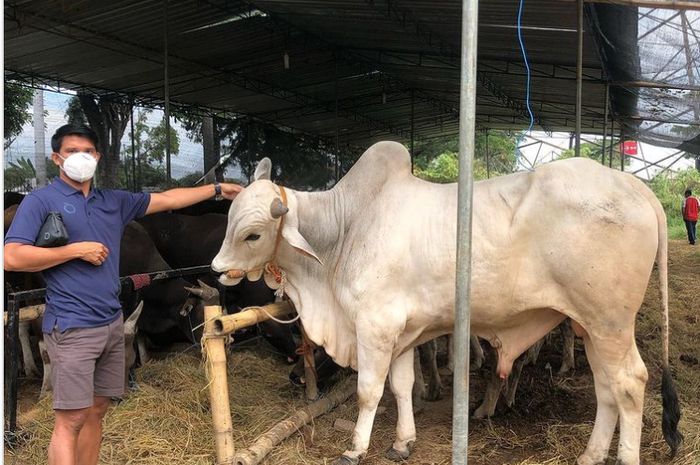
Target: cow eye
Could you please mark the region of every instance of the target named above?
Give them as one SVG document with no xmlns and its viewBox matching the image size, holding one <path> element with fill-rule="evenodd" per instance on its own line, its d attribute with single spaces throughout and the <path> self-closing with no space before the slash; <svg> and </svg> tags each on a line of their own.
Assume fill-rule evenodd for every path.
<svg viewBox="0 0 700 465">
<path fill-rule="evenodd" d="M 245 241 L 255 241 L 259 239 L 260 237 L 260 235 L 256 234 L 249 234 L 245 239 Z"/>
</svg>

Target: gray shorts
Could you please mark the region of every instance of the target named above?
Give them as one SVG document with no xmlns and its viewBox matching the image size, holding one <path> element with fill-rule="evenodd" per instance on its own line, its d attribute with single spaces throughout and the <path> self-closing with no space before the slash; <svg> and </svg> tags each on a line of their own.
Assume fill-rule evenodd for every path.
<svg viewBox="0 0 700 465">
<path fill-rule="evenodd" d="M 123 318 L 121 314 L 114 322 L 101 327 L 68 329 L 62 333 L 56 328 L 49 334 L 43 334 L 51 364 L 51 378 L 53 389 L 53 407 L 58 410 L 87 408 L 94 404 L 94 396 L 117 397 L 123 395 L 125 383 L 125 364 Z"/>
</svg>

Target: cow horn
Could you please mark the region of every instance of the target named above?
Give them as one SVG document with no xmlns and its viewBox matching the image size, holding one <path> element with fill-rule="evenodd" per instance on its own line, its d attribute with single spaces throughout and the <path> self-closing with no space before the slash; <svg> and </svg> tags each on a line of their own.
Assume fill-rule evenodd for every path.
<svg viewBox="0 0 700 465">
<path fill-rule="evenodd" d="M 285 206 L 279 198 L 275 198 L 272 202 L 270 208 L 271 216 L 275 219 L 279 218 L 288 213 L 289 209 L 287 206 Z"/>
</svg>

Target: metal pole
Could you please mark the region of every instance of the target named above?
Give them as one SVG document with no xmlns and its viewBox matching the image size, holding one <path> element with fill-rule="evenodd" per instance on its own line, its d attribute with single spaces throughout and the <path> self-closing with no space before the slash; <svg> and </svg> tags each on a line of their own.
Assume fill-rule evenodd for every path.
<svg viewBox="0 0 700 465">
<path fill-rule="evenodd" d="M 490 163 L 489 142 L 489 131 L 487 128 L 486 133 L 486 161 L 487 175 L 487 179 L 490 179 Z"/>
<path fill-rule="evenodd" d="M 33 102 L 33 121 L 34 133 L 35 155 L 36 179 L 36 188 L 46 186 L 47 175 L 46 172 L 46 156 L 45 135 L 44 112 L 44 107 L 43 90 L 40 89 L 35 92 Z"/>
<path fill-rule="evenodd" d="M 613 148 L 615 145 L 615 118 L 611 118 L 610 121 L 610 155 L 608 158 L 608 167 L 612 168 L 612 164 Z"/>
<path fill-rule="evenodd" d="M 18 377 L 19 355 L 18 347 L 19 341 L 19 306 L 20 302 L 13 297 L 9 297 L 8 302 L 9 313 L 5 336 L 10 348 L 6 348 L 9 360 L 9 368 L 5 373 L 5 401 L 6 417 L 7 421 L 6 426 L 6 437 L 11 444 L 16 439 L 17 425 L 17 387 Z"/>
<path fill-rule="evenodd" d="M 472 217 L 473 189 L 473 159 L 475 144 L 477 43 L 478 17 L 478 0 L 462 0 L 462 36 L 461 59 L 460 100 L 458 204 L 456 283 L 456 299 L 454 339 L 453 414 L 453 432 L 452 465 L 468 465 L 469 379 L 470 300 Z"/>
<path fill-rule="evenodd" d="M 130 123 L 131 145 L 131 156 L 132 172 L 132 188 L 133 192 L 138 192 L 137 188 L 136 179 L 136 157 L 135 142 L 134 119 L 134 99 L 131 95 L 131 114 Z"/>
<path fill-rule="evenodd" d="M 414 91 L 415 90 L 411 89 L 411 111 L 410 132 L 411 136 L 410 145 L 411 168 L 411 172 L 414 173 L 414 128 L 415 110 L 415 106 Z"/>
<path fill-rule="evenodd" d="M 340 178 L 339 162 L 339 136 L 338 113 L 339 109 L 338 92 L 338 61 L 336 56 L 335 61 L 334 98 L 335 102 L 334 116 L 335 126 L 335 181 L 338 182 Z"/>
<path fill-rule="evenodd" d="M 582 72 L 583 50 L 583 0 L 577 0 L 578 18 L 578 26 L 577 30 L 578 34 L 577 61 L 576 88 L 576 133 L 575 156 L 580 157 L 581 122 L 582 112 Z"/>
<path fill-rule="evenodd" d="M 619 140 L 620 164 L 620 169 L 623 173 L 624 171 L 624 156 L 625 158 L 624 149 L 624 140 L 626 136 L 624 130 L 624 126 L 621 126 L 620 136 Z"/>
<path fill-rule="evenodd" d="M 168 52 L 168 0 L 164 0 L 165 9 L 164 18 L 164 112 L 165 124 L 166 146 L 166 173 L 167 185 L 171 186 L 171 151 L 170 128 L 170 108 L 169 95 Z"/>
<path fill-rule="evenodd" d="M 606 84 L 605 93 L 604 123 L 603 136 L 601 155 L 601 163 L 604 167 L 605 165 L 606 138 L 607 136 L 608 127 L 608 123 L 609 91 L 609 84 Z"/>
</svg>

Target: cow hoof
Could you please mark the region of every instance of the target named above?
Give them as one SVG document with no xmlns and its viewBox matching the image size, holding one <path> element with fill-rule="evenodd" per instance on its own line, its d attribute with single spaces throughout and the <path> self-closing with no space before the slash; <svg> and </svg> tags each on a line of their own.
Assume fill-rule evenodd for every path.
<svg viewBox="0 0 700 465">
<path fill-rule="evenodd" d="M 489 413 L 486 408 L 478 407 L 474 412 L 472 416 L 473 419 L 481 420 L 486 419 L 490 417 Z"/>
<path fill-rule="evenodd" d="M 305 386 L 305 382 L 304 378 L 299 376 L 295 373 L 291 372 L 289 376 L 290 383 L 295 386 L 297 387 L 301 387 Z"/>
<path fill-rule="evenodd" d="M 339 458 L 332 462 L 332 465 L 358 465 L 360 462 L 360 457 L 354 458 L 345 455 L 341 455 Z"/>
<path fill-rule="evenodd" d="M 436 401 L 440 400 L 442 397 L 442 386 L 429 386 L 429 388 L 425 396 L 425 400 L 433 402 Z"/>
<path fill-rule="evenodd" d="M 604 459 L 601 461 L 594 460 L 590 458 L 583 455 L 579 456 L 576 462 L 576 465 L 605 465 L 606 460 Z"/>
<path fill-rule="evenodd" d="M 399 462 L 397 463 L 405 462 L 409 458 L 411 451 L 411 447 L 412 443 L 409 443 L 407 451 L 399 451 L 392 447 L 388 449 L 385 453 L 385 458 L 394 462 Z"/>
</svg>

